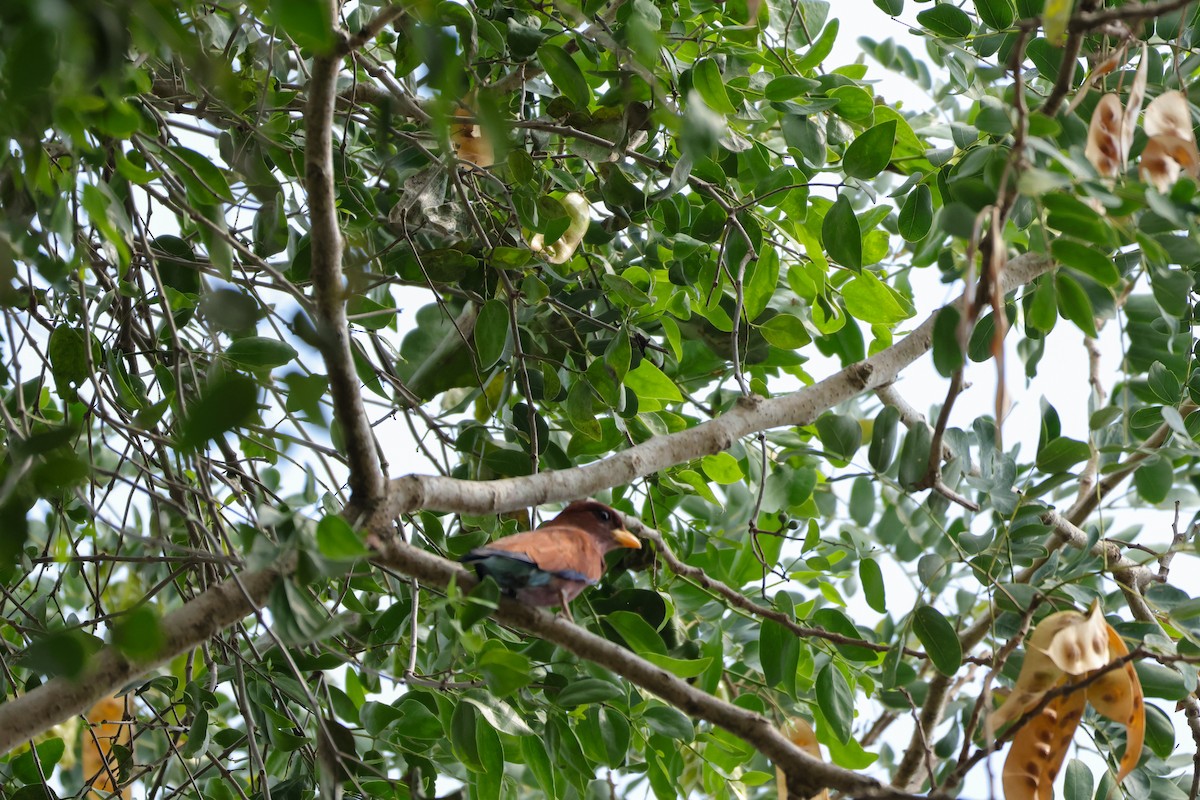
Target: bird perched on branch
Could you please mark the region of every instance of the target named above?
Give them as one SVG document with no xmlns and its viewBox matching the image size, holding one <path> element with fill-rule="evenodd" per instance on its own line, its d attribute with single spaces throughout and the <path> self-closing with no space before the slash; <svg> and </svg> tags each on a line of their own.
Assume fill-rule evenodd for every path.
<svg viewBox="0 0 1200 800">
<path fill-rule="evenodd" d="M 593 501 L 576 501 L 567 506 L 559 515 L 535 530 L 514 534 L 468 552 L 460 561 L 473 567 L 481 579 L 490 576 L 506 594 L 526 604 L 537 606 L 560 606 L 569 618 L 568 603 L 585 588 L 597 582 L 605 570 L 604 554 L 619 547 L 641 549 L 641 542 L 625 528 L 617 512 L 604 504 Z"/>
</svg>

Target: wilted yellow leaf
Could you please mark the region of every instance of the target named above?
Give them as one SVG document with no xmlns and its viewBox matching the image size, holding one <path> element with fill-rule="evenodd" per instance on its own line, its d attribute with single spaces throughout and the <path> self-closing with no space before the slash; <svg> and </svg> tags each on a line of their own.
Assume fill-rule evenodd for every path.
<svg viewBox="0 0 1200 800">
<path fill-rule="evenodd" d="M 1127 662 L 1121 667 L 1105 673 L 1086 688 L 1086 698 L 1101 715 L 1126 726 L 1127 736 L 1125 752 L 1121 759 L 1117 779 L 1118 783 L 1136 767 L 1142 751 L 1145 734 L 1145 711 L 1143 693 L 1133 663 Z M 1107 626 L 1109 653 L 1113 660 L 1128 654 L 1128 650 L 1121 638 L 1111 626 Z"/>
<path fill-rule="evenodd" d="M 1049 615 L 1036 626 L 1026 642 L 1026 656 L 1016 683 L 1004 704 L 990 715 L 989 723 L 994 730 L 1017 719 L 1038 703 L 1047 691 L 1062 682 L 1063 674 L 1079 675 L 1102 666 L 1108 661 L 1106 626 L 1098 604 L 1094 604 L 1088 616 L 1072 610 L 1057 612 Z"/>
<path fill-rule="evenodd" d="M 473 115 L 464 109 L 459 109 L 456 113 L 456 121 L 451 125 L 450 138 L 458 158 L 484 168 L 493 166 L 495 157 L 492 142 L 480 126 L 472 121 Z"/>
<path fill-rule="evenodd" d="M 1051 800 L 1053 796 L 1053 784 L 1082 715 L 1085 702 L 1084 693 L 1077 691 L 1053 699 L 1042 711 L 1020 730 L 1014 738 L 1002 772 L 1002 783 L 1005 800 Z"/>
<path fill-rule="evenodd" d="M 130 727 L 122 722 L 125 716 L 125 702 L 122 698 L 110 697 L 95 704 L 85 715 L 89 725 L 82 733 L 82 771 L 85 782 L 90 781 L 92 789 L 91 796 L 98 797 L 98 792 L 117 792 L 116 779 L 119 761 L 113 751 L 113 745 L 130 746 Z M 130 793 L 127 786 L 120 790 L 120 797 L 127 799 Z"/>
<path fill-rule="evenodd" d="M 1065 37 L 1068 24 L 1073 5 L 1073 0 L 1046 0 L 1043 10 L 1042 19 L 1045 38 L 1054 46 L 1061 46 Z"/>
<path fill-rule="evenodd" d="M 823 760 L 822 754 L 813 729 L 809 723 L 800 717 L 790 719 L 781 730 L 791 741 L 810 755 Z M 777 793 L 779 800 L 788 800 L 788 794 L 786 784 L 786 774 L 777 766 L 776 770 L 777 784 Z M 829 800 L 828 790 L 822 790 L 817 794 L 812 796 L 809 800 Z"/>
<path fill-rule="evenodd" d="M 570 259 L 582 241 L 590 223 L 590 207 L 585 197 L 577 192 L 570 192 L 559 201 L 566 211 L 570 221 L 568 228 L 556 242 L 545 246 L 543 234 L 535 233 L 528 242 L 532 251 L 544 253 L 548 262 L 561 265 Z"/>
</svg>

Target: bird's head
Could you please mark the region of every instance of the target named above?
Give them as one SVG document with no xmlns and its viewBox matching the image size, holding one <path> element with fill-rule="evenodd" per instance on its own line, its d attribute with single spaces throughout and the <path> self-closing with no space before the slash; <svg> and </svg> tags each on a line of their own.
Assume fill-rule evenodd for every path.
<svg viewBox="0 0 1200 800">
<path fill-rule="evenodd" d="M 575 526 L 587 532 L 600 542 L 605 552 L 621 547 L 635 549 L 641 549 L 641 543 L 634 535 L 624 528 L 623 521 L 619 513 L 607 505 L 594 501 L 587 500 L 571 502 L 550 524 Z"/>
</svg>

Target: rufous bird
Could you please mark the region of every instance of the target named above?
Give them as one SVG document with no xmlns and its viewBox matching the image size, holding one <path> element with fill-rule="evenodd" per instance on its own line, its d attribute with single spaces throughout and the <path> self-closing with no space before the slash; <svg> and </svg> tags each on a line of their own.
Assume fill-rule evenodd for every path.
<svg viewBox="0 0 1200 800">
<path fill-rule="evenodd" d="M 605 568 L 605 555 L 618 547 L 641 549 L 641 542 L 624 527 L 619 514 L 610 507 L 596 501 L 574 501 L 556 517 L 534 530 L 513 534 L 471 551 L 461 558 L 462 563 L 472 566 L 481 580 L 490 575 L 504 593 L 524 603 L 535 606 L 561 606 L 565 615 L 570 618 L 568 603 L 601 577 Z"/>
</svg>

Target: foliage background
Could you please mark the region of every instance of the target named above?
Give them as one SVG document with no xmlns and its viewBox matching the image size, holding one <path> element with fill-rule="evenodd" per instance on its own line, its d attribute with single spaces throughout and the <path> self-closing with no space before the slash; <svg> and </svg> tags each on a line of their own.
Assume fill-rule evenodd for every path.
<svg viewBox="0 0 1200 800">
<path fill-rule="evenodd" d="M 24 798 L 86 791 L 76 754 L 91 735 L 66 722 L 100 698 L 127 689 L 132 744 L 117 747 L 113 776 L 149 797 L 309 797 L 321 780 L 369 797 L 430 797 L 461 784 L 471 796 L 771 796 L 771 760 L 789 766 L 795 790 L 831 786 L 860 796 L 902 796 L 983 772 L 985 676 L 1008 685 L 1021 656 L 1001 647 L 1050 610 L 1100 600 L 1128 641 L 1143 643 L 1138 670 L 1151 701 L 1149 753 L 1124 788 L 1137 797 L 1196 796 L 1190 743 L 1175 743 L 1175 703 L 1196 720 L 1194 600 L 1175 584 L 1193 548 L 1186 518 L 1172 532 L 1113 524 L 1117 510 L 1195 502 L 1193 333 L 1195 180 L 1158 192 L 1129 175 L 1102 181 L 1082 154 L 1098 89 L 1125 92 L 1146 41 L 1150 96 L 1187 85 L 1197 68 L 1193 4 L 916 3 L 915 38 L 861 42 L 862 64 L 831 63 L 833 41 L 853 35 L 853 9 L 806 1 L 371 4 L 16 1 L 0 8 L 0 299 L 4 312 L 0 671 L 2 751 L 0 795 Z M 471 593 L 440 560 L 536 522 L 530 507 L 594 494 L 616 505 L 653 546 L 620 562 L 574 608 L 580 626 L 621 647 L 605 650 L 575 627 Z M 1019 436 L 952 404 L 963 381 L 993 375 L 1014 394 L 1040 370 L 1051 337 L 1077 341 L 1093 380 Z M 1102 756 L 1068 765 L 1071 797 L 1107 794 L 1121 728 L 1090 718 L 1079 748 Z M 914 359 L 929 358 L 949 393 L 927 422 L 889 382 Z M 584 194 L 593 218 L 580 248 L 558 265 L 531 251 L 530 236 L 558 239 L 571 222 L 560 198 Z M 775 730 L 795 716 L 811 720 L 834 768 L 814 769 Z M 904 75 L 928 93 L 922 108 L 889 106 L 869 81 L 881 69 Z M 441 479 L 385 479 L 411 471 L 385 425 L 402 425 Z M 928 275 L 965 299 L 921 324 Z M 481 168 L 462 147 L 476 124 L 496 163 Z M 912 575 L 916 603 L 902 603 L 888 575 Z M 1098 332 L 1120 328 L 1119 351 L 1099 353 Z"/>
</svg>

